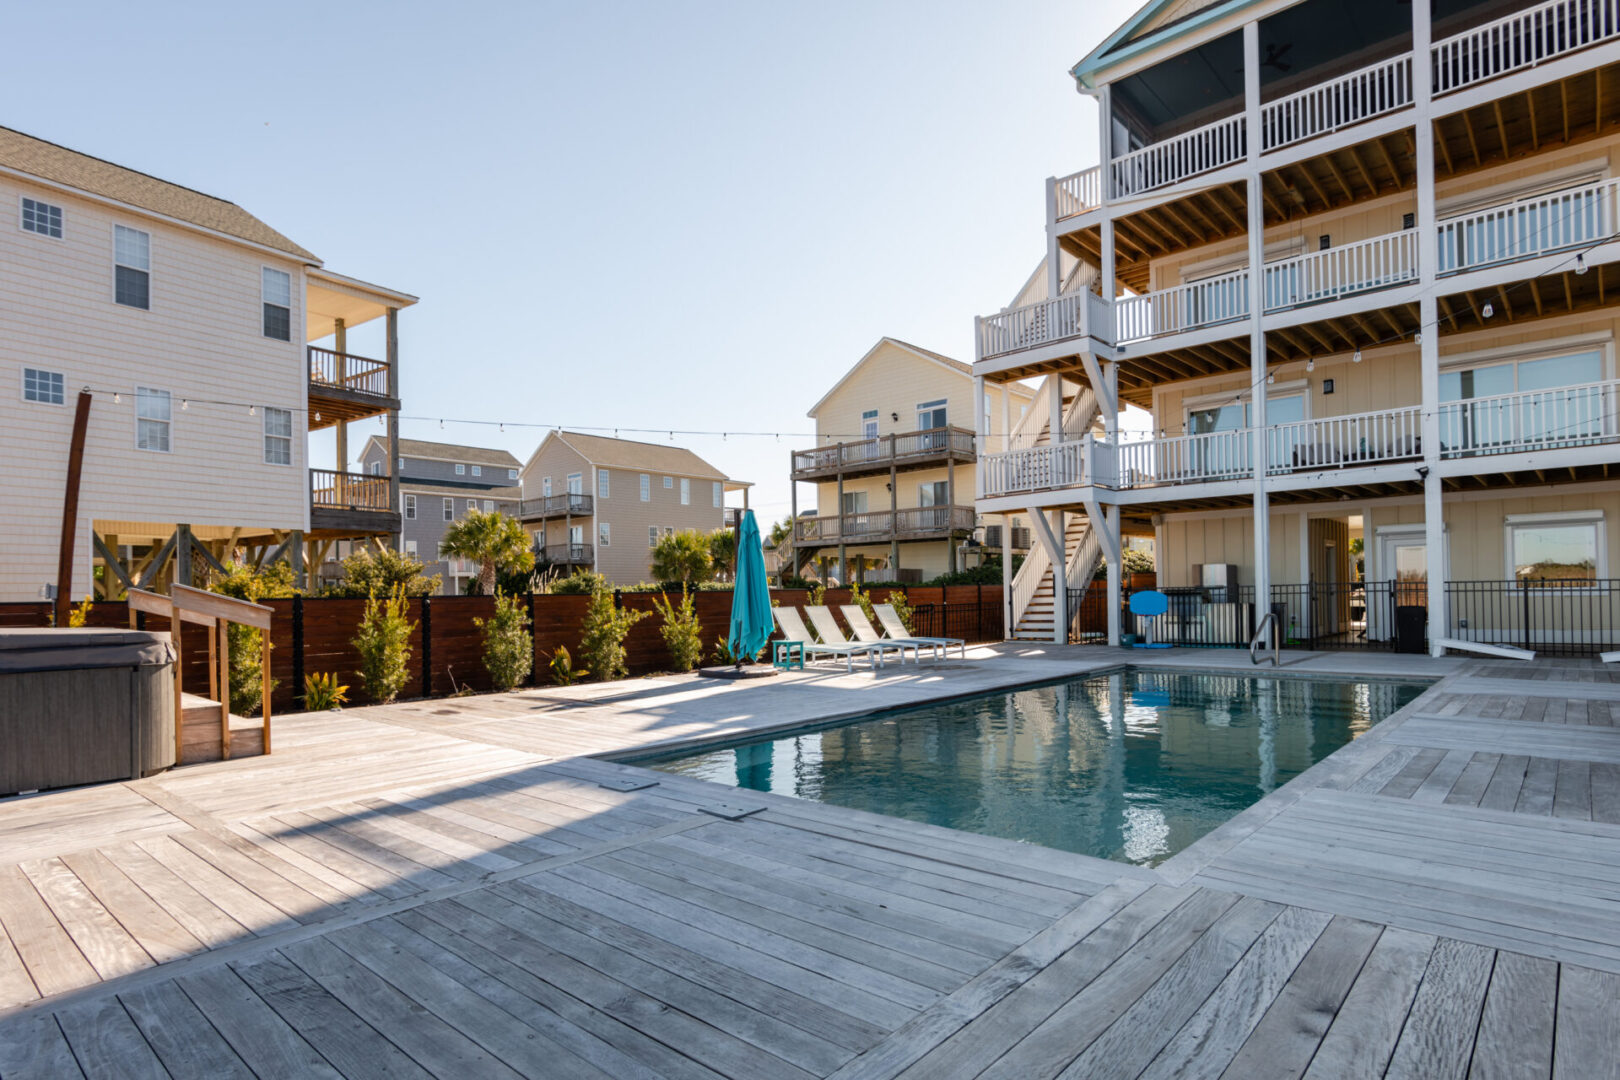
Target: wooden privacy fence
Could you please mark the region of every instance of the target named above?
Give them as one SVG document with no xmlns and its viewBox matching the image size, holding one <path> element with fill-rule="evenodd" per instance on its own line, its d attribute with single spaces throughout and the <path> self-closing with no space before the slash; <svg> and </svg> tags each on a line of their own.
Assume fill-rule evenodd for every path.
<svg viewBox="0 0 1620 1080">
<path fill-rule="evenodd" d="M 297 597 L 259 601 L 272 612 L 270 639 L 272 711 L 300 708 L 304 676 L 313 673 L 335 673 L 348 687 L 351 704 L 370 701 L 356 673 L 360 659 L 352 643 L 364 613 L 365 600 Z M 408 601 L 406 615 L 416 626 L 411 635 L 405 698 L 443 696 L 464 688 L 479 691 L 493 689 L 483 662 L 482 634 L 474 621 L 494 614 L 493 598 L 472 596 L 437 596 Z M 903 590 L 916 613 L 916 633 L 962 637 L 972 643 L 1003 639 L 1001 586 L 913 587 Z M 533 686 L 550 684 L 547 665 L 558 647 L 566 647 L 577 668 L 584 665 L 579 644 L 590 596 L 533 594 L 524 598 L 534 641 Z M 655 612 L 637 623 L 625 639 L 631 675 L 669 670 L 668 650 L 660 633 L 661 620 Z M 182 680 L 184 690 L 207 697 L 219 673 L 210 664 L 202 627 L 183 627 Z M 729 632 L 732 592 L 694 593 L 706 663 L 711 662 L 717 640 Z M 49 603 L 0 603 L 0 626 L 47 626 Z M 124 602 L 95 602 L 88 621 L 91 626 L 128 626 L 133 615 Z M 651 612 L 658 593 L 621 593 L 618 598 L 626 609 Z M 773 602 L 801 607 L 809 601 L 806 589 L 772 590 Z M 168 618 L 136 612 L 144 630 L 169 631 Z M 832 607 L 853 602 L 848 589 L 829 589 L 824 602 Z M 873 588 L 869 593 L 879 603 L 898 590 Z"/>
</svg>

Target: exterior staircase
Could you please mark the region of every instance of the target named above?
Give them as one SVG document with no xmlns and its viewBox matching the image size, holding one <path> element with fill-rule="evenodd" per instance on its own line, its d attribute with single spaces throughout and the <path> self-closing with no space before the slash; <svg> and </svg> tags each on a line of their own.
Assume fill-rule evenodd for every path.
<svg viewBox="0 0 1620 1080">
<path fill-rule="evenodd" d="M 1020 576 L 1039 553 L 1039 577 L 1021 611 L 1017 609 L 1017 585 L 1015 581 L 1015 625 L 1010 639 L 1052 641 L 1055 615 L 1054 574 L 1042 548 L 1037 543 L 1020 569 Z M 1083 515 L 1073 513 L 1066 515 L 1064 540 L 1067 568 L 1065 587 L 1077 587 L 1090 580 L 1100 556 L 1100 547 L 1091 532 L 1089 520 Z"/>
</svg>

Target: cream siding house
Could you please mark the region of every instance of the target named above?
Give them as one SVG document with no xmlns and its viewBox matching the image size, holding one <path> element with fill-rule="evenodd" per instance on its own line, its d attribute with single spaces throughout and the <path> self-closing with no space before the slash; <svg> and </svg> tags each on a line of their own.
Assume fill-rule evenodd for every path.
<svg viewBox="0 0 1620 1080">
<path fill-rule="evenodd" d="M 817 427 L 817 446 L 792 453 L 794 544 L 797 569 L 825 578 L 922 581 L 959 568 L 959 547 L 999 540 L 1000 517 L 986 534 L 973 511 L 973 382 L 967 364 L 887 336 L 870 349 L 808 412 Z M 1034 395 L 1028 388 L 1013 382 L 1004 390 L 1011 409 L 1021 418 L 1028 412 Z M 799 484 L 813 487 L 817 514 L 805 517 L 798 514 Z M 1015 520 L 1011 536 L 1024 543 L 1025 531 Z M 992 407 L 1000 408 L 1001 388 L 992 395 Z"/>
<path fill-rule="evenodd" d="M 1221 4 L 1151 3 L 1073 69 L 1103 117 L 1097 165 L 1047 182 L 1048 274 L 1044 289 L 978 321 L 975 372 L 985 387 L 1040 376 L 1058 397 L 1074 386 L 1100 398 L 1103 432 L 1046 446 L 1001 445 L 995 426 L 982 427 L 978 509 L 1038 514 L 1036 537 L 1050 551 L 1009 588 L 1009 626 L 1020 626 L 1055 557 L 1068 560 L 1070 589 L 1085 584 L 1099 558 L 1110 566 L 1110 639 L 1120 636 L 1118 550 L 1129 534 L 1153 534 L 1160 585 L 1188 595 L 1169 627 L 1184 634 L 1209 632 L 1209 567 L 1234 567 L 1242 607 L 1231 629 L 1326 647 L 1527 645 L 1544 651 L 1589 652 L 1619 642 L 1620 382 L 1613 343 L 1619 326 L 1620 98 L 1602 89 L 1620 74 L 1620 29 L 1564 4 L 1370 1 L 1349 20 L 1331 0 L 1257 0 Z M 1127 403 L 1151 410 L 1153 430 L 1132 437 L 1118 431 L 1117 408 Z M 1082 555 L 1061 547 L 1077 519 L 1095 544 Z M 1040 627 L 1060 636 L 1067 612 Z"/>
<path fill-rule="evenodd" d="M 730 479 L 691 451 L 680 447 L 564 431 L 549 433 L 522 469 L 522 521 L 534 539 L 535 553 L 564 572 L 580 567 L 594 568 L 617 586 L 651 580 L 650 549 L 664 534 L 693 529 L 708 533 L 732 524 L 726 505 L 727 493 L 747 490 L 750 484 Z"/>
<path fill-rule="evenodd" d="M 312 477 L 304 445 L 317 399 L 303 339 L 306 328 L 319 332 L 330 308 L 396 310 L 415 298 L 330 275 L 312 254 L 232 204 L 15 132 L 0 128 L 0 214 L 12 218 L 0 231 L 0 373 L 12 386 L 0 396 L 0 444 L 6 512 L 0 520 L 0 600 L 37 600 L 55 585 L 68 461 L 77 399 L 88 392 L 89 406 L 68 593 L 121 595 L 124 575 L 154 586 L 189 566 L 194 553 L 223 561 L 239 544 L 299 551 L 311 528 Z M 398 406 L 387 377 L 378 382 L 368 416 Z M 398 523 L 384 515 L 369 531 L 390 534 Z M 170 543 L 188 534 L 195 543 Z"/>
</svg>

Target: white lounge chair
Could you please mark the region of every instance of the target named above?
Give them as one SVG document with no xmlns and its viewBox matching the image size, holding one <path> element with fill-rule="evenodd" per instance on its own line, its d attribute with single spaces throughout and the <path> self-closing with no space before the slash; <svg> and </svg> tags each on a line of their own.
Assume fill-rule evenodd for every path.
<svg viewBox="0 0 1620 1080">
<path fill-rule="evenodd" d="M 853 672 L 853 657 L 865 656 L 876 666 L 882 666 L 884 647 L 864 644 L 848 644 L 841 646 L 819 643 L 805 626 L 796 609 L 779 607 L 773 609 L 773 614 L 780 629 L 786 639 L 803 643 L 806 659 L 813 660 L 816 655 L 827 655 L 844 658 L 848 672 Z"/>
<path fill-rule="evenodd" d="M 902 646 L 912 647 L 919 661 L 921 648 L 929 648 L 935 659 L 939 658 L 942 646 L 936 642 L 920 640 L 909 636 L 897 637 L 887 635 L 874 628 L 864 611 L 858 604 L 839 605 L 841 611 L 857 641 L 868 643 L 887 642 Z"/>
<path fill-rule="evenodd" d="M 899 652 L 900 662 L 904 662 L 906 649 L 911 648 L 915 660 L 919 657 L 918 647 L 914 644 L 883 641 L 873 642 L 859 642 L 847 640 L 828 606 L 806 606 L 804 610 L 823 645 L 861 647 L 878 649 L 881 660 L 882 653 L 889 651 Z"/>
<path fill-rule="evenodd" d="M 950 648 L 955 647 L 959 649 L 961 658 L 965 659 L 965 639 L 946 637 L 921 637 L 912 635 L 908 632 L 894 607 L 890 603 L 874 604 L 874 613 L 888 638 L 896 640 L 903 639 L 910 641 L 939 646 L 944 649 L 947 656 Z"/>
</svg>

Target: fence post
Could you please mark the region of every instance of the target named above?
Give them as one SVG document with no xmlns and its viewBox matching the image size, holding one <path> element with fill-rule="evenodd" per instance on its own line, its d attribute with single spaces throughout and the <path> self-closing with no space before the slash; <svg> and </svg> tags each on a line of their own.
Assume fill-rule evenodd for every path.
<svg viewBox="0 0 1620 1080">
<path fill-rule="evenodd" d="M 422 599 L 420 625 L 422 649 L 422 697 L 433 697 L 432 662 L 431 597 L 424 595 Z"/>
<path fill-rule="evenodd" d="M 306 705 L 304 691 L 305 679 L 304 634 L 304 599 L 302 593 L 294 593 L 292 608 L 293 698 L 301 706 Z"/>
<path fill-rule="evenodd" d="M 1524 636 L 1523 649 L 1532 650 L 1531 639 L 1531 605 L 1530 590 L 1526 583 L 1520 583 L 1523 602 L 1523 614 Z"/>
<path fill-rule="evenodd" d="M 616 588 L 613 593 L 613 601 L 615 609 L 618 610 L 623 608 L 623 594 L 621 589 Z"/>
</svg>

